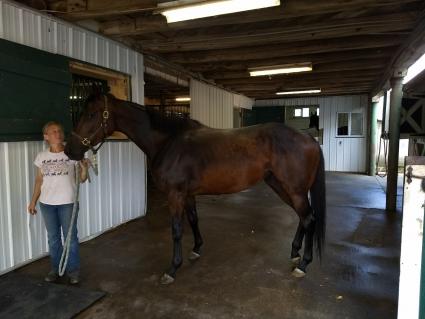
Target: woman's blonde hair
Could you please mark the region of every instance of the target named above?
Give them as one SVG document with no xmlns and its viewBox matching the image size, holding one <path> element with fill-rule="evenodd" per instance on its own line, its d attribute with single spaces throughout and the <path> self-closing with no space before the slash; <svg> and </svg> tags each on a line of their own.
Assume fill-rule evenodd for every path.
<svg viewBox="0 0 425 319">
<path fill-rule="evenodd" d="M 59 123 L 55 121 L 50 121 L 48 122 L 44 125 L 42 130 L 43 134 L 43 135 L 48 133 L 47 132 L 47 131 L 49 127 L 55 125 L 59 127 L 62 131 L 63 133 L 64 129 L 63 126 Z"/>
</svg>

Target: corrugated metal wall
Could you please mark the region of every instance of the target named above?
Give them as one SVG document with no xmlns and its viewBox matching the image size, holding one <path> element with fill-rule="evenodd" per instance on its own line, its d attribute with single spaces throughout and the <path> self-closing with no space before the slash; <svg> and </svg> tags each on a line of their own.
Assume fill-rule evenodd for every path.
<svg viewBox="0 0 425 319">
<path fill-rule="evenodd" d="M 113 41 L 62 21 L 11 2 L 0 0 L 0 38 L 37 48 L 46 51 L 71 57 L 83 61 L 129 74 L 131 78 L 132 92 L 132 100 L 142 105 L 144 99 L 143 64 L 143 56 Z M 131 142 L 106 142 L 99 153 L 100 175 L 93 178 L 93 184 L 83 186 L 81 194 L 81 209 L 79 219 L 80 239 L 87 239 L 108 229 L 131 219 L 144 215 L 146 207 L 145 155 Z M 32 163 L 35 156 L 43 147 L 43 142 L 20 142 L 18 143 L 0 143 L 0 273 L 10 270 L 19 265 L 41 256 L 47 251 L 46 236 L 40 213 L 33 218 L 26 213 L 26 205 L 30 201 L 34 180 L 35 168 Z"/>
<path fill-rule="evenodd" d="M 135 144 L 130 142 L 110 142 L 104 144 L 99 153 L 99 176 L 92 176 L 92 183 L 82 184 L 80 198 L 80 209 L 78 223 L 79 235 L 82 240 L 88 239 L 124 222 L 145 215 L 145 156 Z M 47 252 L 47 242 L 45 230 L 39 208 L 37 216 L 32 216 L 27 213 L 26 208 L 31 198 L 35 175 L 33 160 L 38 152 L 46 146 L 41 142 L 14 142 L 12 143 L 0 143 L 0 273 L 11 269 L 32 259 L 38 258 Z"/>
<path fill-rule="evenodd" d="M 190 94 L 191 100 L 190 104 L 191 112 L 191 118 L 195 119 L 208 126 L 215 128 L 233 128 L 233 116 L 234 94 L 224 90 L 192 79 L 190 83 Z"/>
<path fill-rule="evenodd" d="M 250 98 L 243 95 L 237 94 L 233 94 L 234 98 L 234 107 L 238 108 L 251 109 L 255 102 L 255 100 Z"/>
<path fill-rule="evenodd" d="M 320 105 L 319 127 L 324 129 L 323 134 L 323 145 L 322 147 L 325 159 L 326 170 L 331 171 L 358 172 L 362 173 L 366 172 L 367 136 L 368 110 L 368 97 L 365 95 L 354 95 L 350 96 L 312 97 L 264 100 L 257 100 L 254 106 L 307 106 Z M 363 117 L 364 137 L 344 137 L 346 138 L 337 137 L 337 112 L 359 112 L 363 113 Z"/>
</svg>

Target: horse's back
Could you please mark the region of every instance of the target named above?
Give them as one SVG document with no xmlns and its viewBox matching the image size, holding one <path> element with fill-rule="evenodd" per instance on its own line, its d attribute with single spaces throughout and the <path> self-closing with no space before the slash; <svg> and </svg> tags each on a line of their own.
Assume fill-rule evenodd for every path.
<svg viewBox="0 0 425 319">
<path fill-rule="evenodd" d="M 311 138 L 280 123 L 269 123 L 236 129 L 214 129 L 206 127 L 202 127 L 190 130 L 176 137 L 168 146 L 159 168 L 159 175 L 166 177 L 167 182 L 185 188 L 191 192 L 201 194 L 209 194 L 232 193 L 242 190 L 254 184 L 263 178 L 267 172 L 274 171 L 280 176 L 284 170 L 294 170 L 293 165 L 306 161 L 304 153 L 305 144 L 312 144 Z"/>
</svg>

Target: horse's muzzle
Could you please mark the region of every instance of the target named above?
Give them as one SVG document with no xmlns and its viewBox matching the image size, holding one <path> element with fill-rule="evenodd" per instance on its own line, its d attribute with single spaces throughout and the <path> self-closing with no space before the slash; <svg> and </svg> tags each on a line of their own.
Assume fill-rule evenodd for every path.
<svg viewBox="0 0 425 319">
<path fill-rule="evenodd" d="M 75 160 L 78 161 L 83 159 L 84 157 L 84 151 L 76 151 L 67 143 L 65 146 L 64 152 L 71 160 Z"/>
</svg>

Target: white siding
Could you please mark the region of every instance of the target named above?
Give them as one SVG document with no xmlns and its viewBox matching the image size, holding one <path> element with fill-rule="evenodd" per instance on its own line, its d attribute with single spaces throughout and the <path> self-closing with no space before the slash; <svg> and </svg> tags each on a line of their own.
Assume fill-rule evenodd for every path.
<svg viewBox="0 0 425 319">
<path fill-rule="evenodd" d="M 99 176 L 92 175 L 92 183 L 86 183 L 81 186 L 80 207 L 78 223 L 79 234 L 80 240 L 86 240 L 108 229 L 145 214 L 145 184 L 144 155 L 134 143 L 128 142 L 112 142 L 104 144 L 98 155 L 99 165 Z M 43 142 L 11 142 L 9 143 L 0 143 L 0 255 L 0 273 L 7 271 L 28 261 L 39 257 L 47 252 L 47 245 L 46 234 L 39 207 L 37 209 L 39 213 L 35 216 L 28 215 L 26 208 L 31 198 L 35 175 L 33 160 L 36 154 L 44 148 Z"/>
<path fill-rule="evenodd" d="M 19 5 L 17 3 L 0 0 L 0 38 L 101 66 L 131 75 L 132 100 L 140 104 L 144 102 L 143 56 L 111 40 L 58 19 Z M 78 223 L 80 239 L 87 239 L 129 220 L 144 215 L 146 210 L 146 198 L 145 155 L 131 142 L 106 142 L 99 152 L 99 177 L 92 176 L 93 183 L 82 186 L 80 201 L 81 207 Z M 43 142 L 0 143 L 0 273 L 6 272 L 24 263 L 42 256 L 47 252 L 46 234 L 40 213 L 33 218 L 26 213 L 26 206 L 30 199 L 34 181 L 35 168 L 32 162 L 36 155 L 43 147 Z"/>
<path fill-rule="evenodd" d="M 210 127 L 217 128 L 233 128 L 233 116 L 234 94 L 224 90 L 192 79 L 190 82 L 190 94 L 191 100 L 190 104 L 191 112 L 191 117 Z"/>
<path fill-rule="evenodd" d="M 368 120 L 367 115 L 368 97 L 365 95 L 354 95 L 350 96 L 312 97 L 264 100 L 257 100 L 255 106 L 306 106 L 319 105 L 320 109 L 319 123 L 319 127 L 323 129 L 323 145 L 322 147 L 325 159 L 325 166 L 326 170 L 331 171 L 358 172 L 362 173 L 366 172 L 367 136 L 367 126 Z M 359 112 L 363 113 L 363 126 L 364 128 L 363 137 L 349 137 L 345 138 L 337 137 L 337 112 Z"/>
<path fill-rule="evenodd" d="M 251 109 L 255 102 L 254 100 L 243 95 L 237 94 L 233 94 L 234 98 L 234 107 L 237 108 Z"/>
<path fill-rule="evenodd" d="M 290 127 L 300 130 L 304 130 L 309 128 L 310 121 L 310 117 L 296 117 L 294 116 L 296 107 L 292 106 L 289 106 L 285 108 L 285 124 Z M 309 111 L 309 115 L 313 112 L 317 112 L 317 107 L 315 106 L 310 106 Z"/>
</svg>

